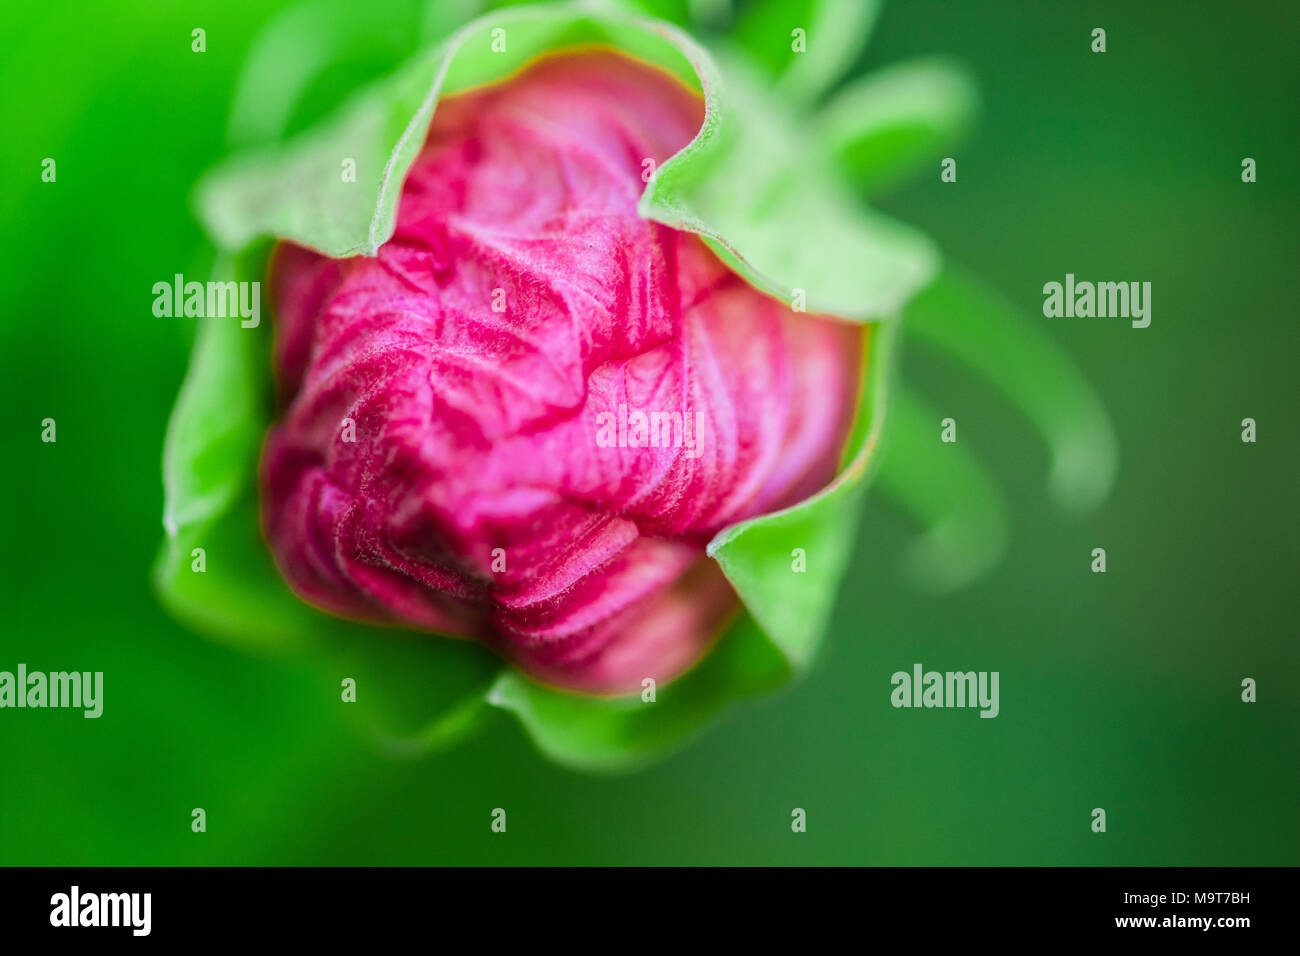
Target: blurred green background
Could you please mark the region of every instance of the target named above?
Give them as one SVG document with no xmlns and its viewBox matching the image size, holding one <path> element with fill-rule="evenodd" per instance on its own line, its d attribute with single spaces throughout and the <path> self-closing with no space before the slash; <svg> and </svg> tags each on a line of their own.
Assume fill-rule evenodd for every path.
<svg viewBox="0 0 1300 956">
<path fill-rule="evenodd" d="M 462 748 L 429 760 L 397 763 L 380 755 L 342 714 L 337 676 L 304 659 L 259 659 L 184 630 L 157 606 L 148 576 L 161 537 L 161 434 L 185 366 L 191 325 L 151 315 L 153 282 L 205 269 L 210 255 L 188 208 L 193 179 L 225 153 L 225 123 L 238 69 L 254 35 L 287 3 L 33 4 L 10 9 L 0 51 L 6 134 L 0 202 L 9 301 L 0 334 L 4 525 L 0 669 L 104 670 L 104 717 L 48 709 L 0 711 L 0 864 L 634 863 L 1033 864 L 1300 864 L 1297 448 L 1296 214 L 1300 192 L 1296 51 L 1300 17 L 1294 4 L 965 3 L 908 1 L 887 5 L 860 70 L 921 54 L 953 53 L 977 76 L 985 108 L 974 137 L 957 148 L 959 182 L 942 185 L 936 164 L 880 204 L 928 231 L 952 258 L 1000 289 L 1069 352 L 1102 393 L 1120 436 L 1120 470 L 1113 496 L 1095 515 L 1068 520 L 1045 497 L 1046 453 L 1014 409 L 962 369 L 905 342 L 905 372 L 992 471 L 1008 499 L 1010 541 L 1004 562 L 973 586 L 943 599 L 911 591 L 897 574 L 898 555 L 916 529 L 873 497 L 824 655 L 809 680 L 781 694 L 739 708 L 674 757 L 632 777 L 588 778 L 546 763 L 504 714 Z M 1152 281 L 1153 325 L 1141 331 L 1115 320 L 1042 319 L 1042 284 L 1070 271 L 1081 278 Z M 892 710 L 888 675 L 911 665 L 1001 671 L 1001 712 Z M 1108 574 L 1089 573 L 1090 550 L 1108 549 Z M 1088 32 L 1105 26 L 1109 52 L 1092 55 Z M 489 831 L 492 808 L 508 809 L 508 834 Z M 1239 701 L 1244 676 L 1258 680 L 1259 703 Z M 1242 157 L 1258 160 L 1258 183 L 1240 182 Z M 1107 809 L 1108 833 L 1090 832 L 1091 808 Z M 1259 443 L 1242 444 L 1239 422 L 1257 419 Z M 791 833 L 791 808 L 807 809 L 808 833 Z M 190 52 L 190 29 L 207 29 L 207 53 Z M 58 183 L 40 182 L 41 159 L 57 159 Z M 207 833 L 190 832 L 191 808 L 207 809 Z M 58 420 L 57 444 L 39 441 L 44 417 Z M 385 68 L 360 58 L 356 80 Z"/>
</svg>

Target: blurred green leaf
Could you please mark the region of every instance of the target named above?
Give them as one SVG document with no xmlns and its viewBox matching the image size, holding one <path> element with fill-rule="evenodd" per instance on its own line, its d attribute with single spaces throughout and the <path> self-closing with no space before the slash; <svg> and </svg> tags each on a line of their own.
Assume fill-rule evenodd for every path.
<svg viewBox="0 0 1300 956">
<path fill-rule="evenodd" d="M 969 128 L 977 108 L 975 86 L 962 68 L 946 60 L 928 58 L 890 66 L 846 86 L 825 106 L 817 122 L 819 139 L 845 175 L 865 192 L 875 192 L 896 182 L 906 171 L 913 170 L 957 140 Z"/>
<path fill-rule="evenodd" d="M 349 0 L 304 0 L 280 12 L 259 34 L 244 60 L 233 98 L 228 127 L 228 141 L 233 150 L 248 150 L 279 141 L 307 121 L 318 121 L 316 90 L 337 91 L 360 68 L 368 81 L 389 74 L 393 64 L 404 61 L 421 48 L 441 41 L 482 9 L 482 0 L 443 0 L 435 5 L 421 0 L 371 0 L 361 5 Z M 324 105 L 331 111 L 339 105 L 336 92 Z"/>
<path fill-rule="evenodd" d="M 881 6 L 879 0 L 756 0 L 746 6 L 734 26 L 733 38 L 768 76 L 776 94 L 791 103 L 805 107 L 833 85 L 851 66 L 868 42 Z"/>
<path fill-rule="evenodd" d="M 895 390 L 876 489 L 907 513 L 921 526 L 921 531 L 904 552 L 900 566 L 905 577 L 922 590 L 947 593 L 966 584 L 986 570 L 1003 554 L 1006 536 L 1003 502 L 990 476 L 975 457 L 961 444 L 940 442 L 942 416 L 931 409 L 905 386 Z"/>
<path fill-rule="evenodd" d="M 1072 360 L 1038 325 L 977 279 L 956 268 L 950 267 L 908 306 L 905 323 L 920 341 L 950 354 L 993 384 L 1024 413 L 1046 442 L 1051 456 L 1048 490 L 1059 507 L 1078 512 L 1094 508 L 1108 495 L 1117 467 L 1117 442 L 1111 421 L 1100 398 Z"/>
<path fill-rule="evenodd" d="M 598 4 L 603 3 L 609 10 L 655 18 L 684 27 L 689 27 L 693 18 L 694 9 L 698 4 L 698 0 L 597 0 Z M 706 4 L 715 0 L 704 0 Z"/>
</svg>

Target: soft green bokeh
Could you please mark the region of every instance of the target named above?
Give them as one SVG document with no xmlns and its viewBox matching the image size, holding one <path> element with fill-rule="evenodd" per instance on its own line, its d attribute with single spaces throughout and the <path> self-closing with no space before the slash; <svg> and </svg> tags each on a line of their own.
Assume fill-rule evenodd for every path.
<svg viewBox="0 0 1300 956">
<path fill-rule="evenodd" d="M 191 324 L 152 316 L 151 284 L 179 272 L 201 275 L 212 261 L 187 206 L 194 179 L 225 152 L 234 78 L 255 34 L 282 4 L 65 5 L 14 9 L 0 46 L 8 147 L 1 157 L 9 307 L 0 331 L 5 559 L 0 668 L 104 670 L 105 716 L 53 710 L 0 710 L 0 863 L 208 863 L 1300 863 L 1296 620 L 1297 332 L 1292 289 L 1300 146 L 1294 123 L 1296 12 L 1271 3 L 1178 12 L 1099 2 L 1082 15 L 1047 4 L 910 2 L 886 5 L 860 64 L 864 71 L 919 55 L 954 55 L 978 77 L 984 110 L 973 140 L 958 148 L 959 182 L 940 184 L 937 167 L 875 201 L 936 239 L 948 256 L 1001 291 L 1070 354 L 1099 388 L 1119 431 L 1120 474 L 1109 501 L 1089 517 L 1061 517 L 1047 496 L 1048 455 L 1010 404 L 916 337 L 904 338 L 904 372 L 929 409 L 958 420 L 960 440 L 984 460 L 1008 500 L 1004 559 L 971 587 L 941 599 L 911 590 L 899 575 L 914 529 L 878 495 L 869 500 L 824 655 L 795 689 L 743 708 L 671 760 L 629 778 L 590 779 L 547 763 L 503 715 L 462 748 L 429 761 L 401 762 L 377 752 L 338 702 L 338 676 L 308 657 L 265 658 L 188 633 L 162 612 L 148 579 L 161 531 L 160 437 L 185 365 Z M 918 661 L 931 668 L 1001 671 L 1001 715 L 891 709 L 889 675 Z M 1040 286 L 1064 276 L 1153 282 L 1153 325 L 1139 331 L 1118 320 L 1042 319 Z M 1110 572 L 1090 575 L 1088 553 L 1106 546 Z M 1106 807 L 1109 833 L 1089 833 L 1089 810 Z M 1259 444 L 1239 442 L 1241 418 L 1259 421 Z M 1259 680 L 1259 703 L 1239 702 L 1243 676 Z M 1241 157 L 1259 161 L 1259 183 L 1240 183 Z M 1088 32 L 1105 26 L 1109 52 L 1090 54 Z M 509 833 L 490 833 L 492 808 L 508 809 Z M 790 833 L 791 808 L 808 810 L 809 832 Z M 206 28 L 208 53 L 190 53 L 190 29 Z M 207 809 L 208 833 L 190 833 L 191 808 Z M 40 443 L 44 417 L 58 420 L 58 443 Z M 57 159 L 58 183 L 40 182 L 40 161 Z M 383 68 L 370 47 L 354 79 Z"/>
</svg>

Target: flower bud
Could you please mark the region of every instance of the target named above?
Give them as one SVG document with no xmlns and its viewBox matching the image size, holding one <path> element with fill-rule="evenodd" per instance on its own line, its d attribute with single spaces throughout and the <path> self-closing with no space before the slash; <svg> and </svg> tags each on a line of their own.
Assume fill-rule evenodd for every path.
<svg viewBox="0 0 1300 956">
<path fill-rule="evenodd" d="M 404 182 L 394 235 L 374 256 L 334 260 L 284 243 L 271 264 L 281 414 L 267 440 L 262 463 L 262 522 L 280 570 L 300 597 L 333 613 L 483 641 L 541 681 L 592 694 L 638 691 L 644 678 L 666 681 L 696 662 L 734 614 L 738 598 L 704 546 L 727 525 L 793 505 L 823 487 L 835 474 L 860 385 L 861 327 L 789 309 L 730 270 L 699 237 L 637 216 L 644 178 L 692 139 L 704 121 L 702 99 L 667 74 L 611 52 L 547 57 L 507 82 L 440 101 L 423 150 Z"/>
</svg>

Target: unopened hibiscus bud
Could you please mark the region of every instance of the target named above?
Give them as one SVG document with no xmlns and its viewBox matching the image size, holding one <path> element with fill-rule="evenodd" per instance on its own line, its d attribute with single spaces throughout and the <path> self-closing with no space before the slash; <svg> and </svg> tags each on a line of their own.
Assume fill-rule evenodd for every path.
<svg viewBox="0 0 1300 956">
<path fill-rule="evenodd" d="M 405 180 L 394 235 L 374 256 L 334 260 L 297 246 L 281 245 L 271 264 L 282 415 L 269 436 L 262 464 L 262 519 L 279 568 L 301 598 L 335 613 L 484 641 L 541 681 L 596 694 L 639 691 L 645 678 L 666 681 L 696 662 L 734 614 L 739 600 L 704 545 L 727 525 L 790 506 L 822 488 L 835 474 L 859 389 L 862 328 L 792 309 L 746 284 L 698 238 L 637 216 L 644 177 L 689 142 L 703 121 L 703 101 L 668 75 L 613 53 L 581 53 L 545 59 L 505 83 L 440 101 L 425 146 Z"/>
</svg>

